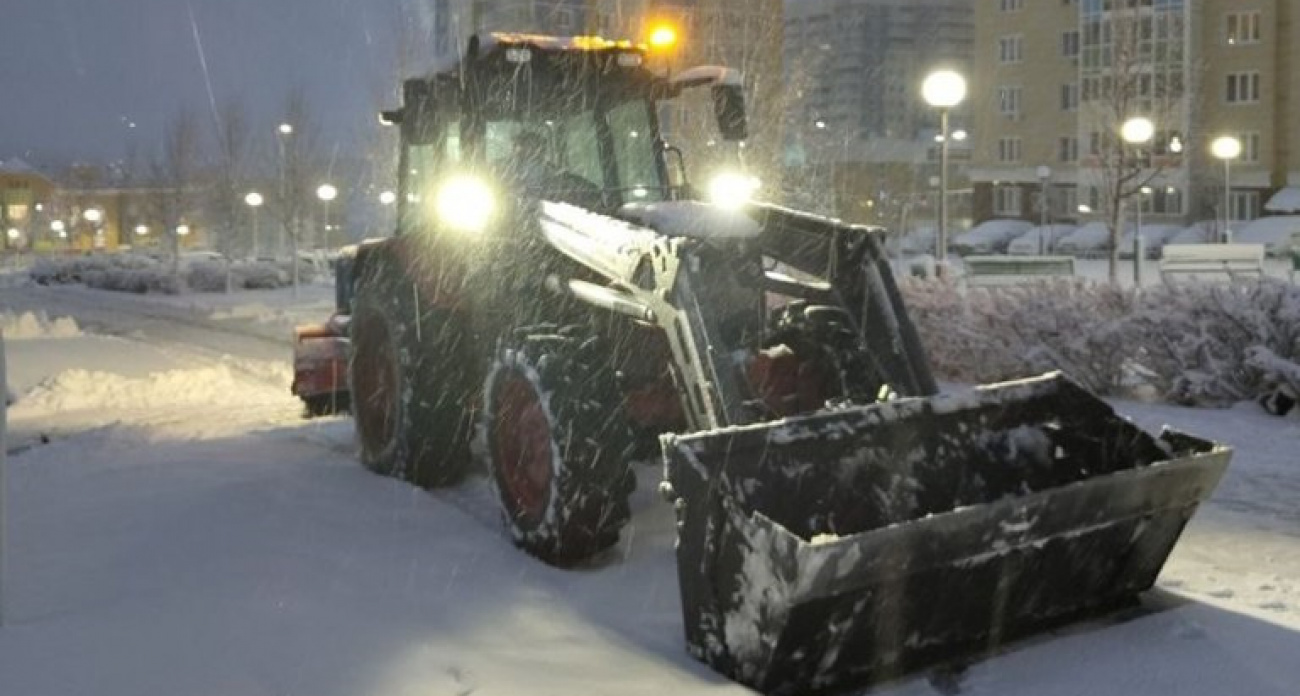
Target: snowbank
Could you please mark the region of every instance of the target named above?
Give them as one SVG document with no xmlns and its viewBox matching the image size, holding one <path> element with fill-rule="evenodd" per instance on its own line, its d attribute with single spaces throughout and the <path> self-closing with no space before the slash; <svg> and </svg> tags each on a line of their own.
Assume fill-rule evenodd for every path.
<svg viewBox="0 0 1300 696">
<path fill-rule="evenodd" d="M 0 330 L 6 340 L 18 340 L 48 338 L 67 338 L 81 336 L 82 332 L 75 321 L 69 317 L 58 317 L 52 320 L 43 311 L 15 314 L 7 312 L 0 314 Z"/>
<path fill-rule="evenodd" d="M 18 398 L 12 414 L 19 419 L 81 411 L 100 411 L 118 414 L 149 409 L 170 409 L 205 406 L 234 406 L 245 402 L 251 372 L 229 362 L 212 366 L 161 371 L 140 377 L 128 377 L 109 372 L 70 369 L 46 379 Z M 258 371 L 257 377 L 287 385 L 291 377 L 287 366 L 281 365 L 279 369 L 265 368 Z"/>
</svg>

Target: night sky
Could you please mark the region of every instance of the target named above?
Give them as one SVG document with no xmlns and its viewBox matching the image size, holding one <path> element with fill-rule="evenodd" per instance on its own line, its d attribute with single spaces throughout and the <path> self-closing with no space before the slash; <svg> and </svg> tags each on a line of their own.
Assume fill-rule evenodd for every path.
<svg viewBox="0 0 1300 696">
<path fill-rule="evenodd" d="M 271 143 L 271 131 L 283 110 L 287 93 L 298 86 L 306 95 L 325 144 L 347 148 L 365 139 L 364 131 L 375 127 L 375 110 L 397 104 L 396 37 L 401 22 L 416 29 L 427 21 L 428 0 L 1 0 L 5 10 L 0 19 L 0 159 L 19 155 L 37 162 L 100 161 L 121 157 L 131 139 L 143 154 L 157 150 L 168 121 L 185 105 L 200 117 L 210 140 L 215 130 L 212 104 L 238 97 L 247 107 L 253 127 Z"/>
</svg>

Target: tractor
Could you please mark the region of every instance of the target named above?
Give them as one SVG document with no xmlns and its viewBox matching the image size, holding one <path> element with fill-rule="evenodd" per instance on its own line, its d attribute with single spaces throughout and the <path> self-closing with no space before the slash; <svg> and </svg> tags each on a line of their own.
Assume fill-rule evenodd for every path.
<svg viewBox="0 0 1300 696">
<path fill-rule="evenodd" d="M 660 491 L 677 508 L 679 570 L 687 645 L 694 655 L 741 681 L 771 693 L 803 693 L 883 678 L 961 651 L 1117 605 L 1151 585 L 1180 530 L 1227 466 L 1228 450 L 1179 432 L 1150 437 L 1061 374 L 941 396 L 883 251 L 883 232 L 752 200 L 749 173 L 717 167 L 707 186 L 689 180 L 683 152 L 664 138 L 666 105 L 691 95 L 710 105 L 718 147 L 708 151 L 738 153 L 748 131 L 741 75 L 709 65 L 661 75 L 638 44 L 595 38 L 492 34 L 472 37 L 456 66 L 403 82 L 402 106 L 381 116 L 400 131 L 397 235 L 357 250 L 351 321 L 350 393 L 363 465 L 428 489 L 456 484 L 477 465 L 485 468 L 512 542 L 542 561 L 562 568 L 584 563 L 615 545 L 629 520 L 635 461 L 656 454 L 666 467 Z"/>
</svg>

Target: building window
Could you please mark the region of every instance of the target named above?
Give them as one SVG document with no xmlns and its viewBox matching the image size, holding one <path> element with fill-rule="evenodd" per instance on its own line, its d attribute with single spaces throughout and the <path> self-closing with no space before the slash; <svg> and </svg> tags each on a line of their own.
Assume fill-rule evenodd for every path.
<svg viewBox="0 0 1300 696">
<path fill-rule="evenodd" d="M 1023 91 L 1021 87 L 1000 86 L 998 89 L 999 112 L 1004 116 L 1014 119 L 1019 117 L 1021 110 L 1022 93 Z"/>
<path fill-rule="evenodd" d="M 1242 147 L 1238 161 L 1245 163 L 1256 163 L 1260 161 L 1261 151 L 1261 135 L 1256 132 L 1236 134 Z"/>
<path fill-rule="evenodd" d="M 1157 214 L 1176 215 L 1183 215 L 1183 198 L 1181 190 L 1172 186 L 1162 188 L 1157 188 L 1152 192 L 1147 209 Z"/>
<path fill-rule="evenodd" d="M 999 38 L 999 59 L 1001 63 L 1019 63 L 1022 59 L 1022 36 L 1018 35 L 1006 36 Z"/>
<path fill-rule="evenodd" d="M 1080 51 L 1080 34 L 1078 30 L 1072 30 L 1061 33 L 1061 48 L 1062 56 L 1068 58 L 1078 58 Z"/>
<path fill-rule="evenodd" d="M 1078 109 L 1080 95 L 1078 83 L 1068 83 L 1061 86 L 1061 109 L 1064 111 L 1074 111 Z"/>
<path fill-rule="evenodd" d="M 1076 187 L 1071 186 L 1057 188 L 1057 198 L 1060 203 L 1060 211 L 1067 216 L 1073 216 L 1078 210 L 1078 191 Z"/>
<path fill-rule="evenodd" d="M 1078 138 L 1073 136 L 1063 136 L 1058 139 L 1058 158 L 1060 162 L 1076 162 L 1078 159 Z"/>
<path fill-rule="evenodd" d="M 555 25 L 556 29 L 562 31 L 574 29 L 574 17 L 572 9 L 562 8 L 556 11 L 555 20 Z"/>
<path fill-rule="evenodd" d="M 1017 216 L 1023 214 L 1022 195 L 1022 189 L 1017 186 L 997 186 L 994 192 L 994 213 L 998 215 Z"/>
<path fill-rule="evenodd" d="M 1022 10 L 1024 6 L 1024 0 L 1000 0 L 1000 12 L 1013 12 Z"/>
<path fill-rule="evenodd" d="M 1233 12 L 1226 15 L 1226 42 L 1230 45 L 1253 44 L 1261 41 L 1260 28 L 1260 12 Z"/>
<path fill-rule="evenodd" d="M 1251 72 L 1231 73 L 1227 75 L 1226 94 L 1227 103 L 1257 103 L 1260 99 L 1260 74 L 1256 70 Z"/>
<path fill-rule="evenodd" d="M 998 142 L 998 158 L 1000 162 L 1009 163 L 1019 162 L 1021 159 L 1021 154 L 1022 142 L 1020 138 L 1001 138 Z"/>
<path fill-rule="evenodd" d="M 1232 220 L 1255 220 L 1259 215 L 1259 193 L 1255 191 L 1231 191 L 1229 213 Z"/>
</svg>

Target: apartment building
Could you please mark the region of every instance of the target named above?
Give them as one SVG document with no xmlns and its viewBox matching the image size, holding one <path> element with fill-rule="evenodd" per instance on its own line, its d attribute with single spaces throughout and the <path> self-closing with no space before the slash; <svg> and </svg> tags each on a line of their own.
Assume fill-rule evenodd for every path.
<svg viewBox="0 0 1300 696">
<path fill-rule="evenodd" d="M 1112 205 L 1115 164 L 1111 154 L 1124 147 L 1128 162 L 1138 162 L 1136 181 L 1147 183 L 1146 191 L 1131 198 L 1151 221 L 1181 223 L 1223 216 L 1225 172 L 1231 189 L 1226 202 L 1233 220 L 1254 219 L 1278 191 L 1300 183 L 1300 154 L 1293 145 L 1300 136 L 1300 76 L 1291 69 L 1300 18 L 1300 0 L 988 0 L 975 3 L 975 60 L 970 82 L 973 151 L 971 167 L 976 221 L 996 217 L 1079 221 L 1102 215 Z M 1152 140 L 1141 144 L 1123 144 L 1119 127 L 1130 117 L 1148 117 L 1156 127 Z M 1243 154 L 1226 166 L 1210 154 L 1210 143 L 1226 134 L 1240 139 Z"/>
<path fill-rule="evenodd" d="M 830 167 L 836 196 L 828 212 L 858 221 L 895 224 L 884 211 L 906 205 L 911 198 L 930 198 L 928 178 L 937 173 L 937 150 L 934 140 L 939 128 L 938 113 L 923 102 L 919 89 L 927 73 L 942 66 L 969 73 L 973 42 L 972 7 L 970 0 L 803 0 L 785 5 L 785 87 L 795 96 L 788 112 L 788 166 L 811 178 Z M 967 128 L 967 112 L 964 106 L 953 114 L 954 131 Z M 965 143 L 955 140 L 953 154 L 958 161 L 965 157 Z"/>
</svg>

